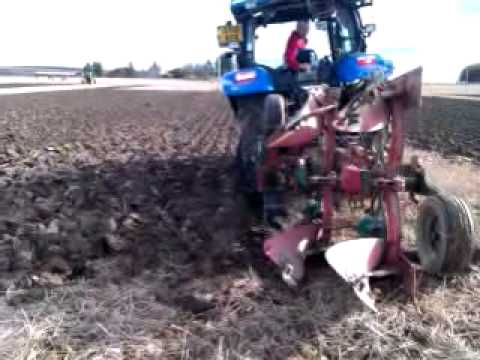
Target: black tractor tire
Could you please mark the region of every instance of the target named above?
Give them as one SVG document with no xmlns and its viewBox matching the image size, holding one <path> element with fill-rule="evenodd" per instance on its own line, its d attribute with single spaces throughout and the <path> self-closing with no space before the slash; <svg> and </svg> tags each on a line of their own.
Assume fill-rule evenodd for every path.
<svg viewBox="0 0 480 360">
<path fill-rule="evenodd" d="M 465 270 L 469 265 L 472 258 L 474 246 L 473 242 L 474 232 L 474 222 L 472 213 L 467 204 L 461 199 L 454 196 L 437 194 L 433 196 L 427 197 L 420 207 L 416 230 L 418 255 L 423 269 L 428 273 L 437 275 L 458 272 Z"/>
<path fill-rule="evenodd" d="M 265 98 L 264 107 L 264 131 L 265 137 L 273 133 L 273 132 L 286 124 L 287 111 L 286 100 L 282 95 L 278 94 L 270 94 Z"/>
<path fill-rule="evenodd" d="M 261 214 L 263 210 L 262 194 L 257 191 L 257 170 L 258 164 L 262 161 L 261 157 L 264 138 L 262 122 L 265 96 L 262 95 L 243 98 L 236 101 L 236 116 L 240 129 L 240 137 L 236 153 L 235 166 L 237 190 L 244 195 L 246 202 L 256 213 Z"/>
<path fill-rule="evenodd" d="M 286 100 L 282 95 L 276 94 L 269 94 L 267 95 L 259 95 L 237 99 L 235 102 L 236 116 L 241 132 L 236 155 L 236 177 L 237 189 L 244 195 L 246 202 L 250 207 L 258 218 L 264 218 L 264 194 L 257 190 L 257 171 L 263 160 L 264 152 L 264 144 L 269 135 L 286 123 Z"/>
</svg>

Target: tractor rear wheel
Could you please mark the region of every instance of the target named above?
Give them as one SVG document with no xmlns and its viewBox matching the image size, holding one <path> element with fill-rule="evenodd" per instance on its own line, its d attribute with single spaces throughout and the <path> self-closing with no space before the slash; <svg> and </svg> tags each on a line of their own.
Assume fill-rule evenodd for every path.
<svg viewBox="0 0 480 360">
<path fill-rule="evenodd" d="M 257 170 L 263 160 L 265 139 L 277 129 L 285 124 L 286 120 L 286 105 L 285 98 L 278 94 L 268 94 L 242 98 L 235 101 L 236 117 L 239 122 L 241 133 L 236 156 L 236 177 L 239 190 L 245 195 L 247 202 L 259 218 L 263 217 L 263 207 L 264 203 L 263 194 L 257 190 Z"/>
<path fill-rule="evenodd" d="M 427 198 L 420 207 L 416 231 L 418 253 L 423 269 L 432 274 L 440 274 L 465 270 L 470 263 L 473 251 L 474 221 L 471 211 L 466 203 L 457 197 L 445 195 L 436 195 Z"/>
<path fill-rule="evenodd" d="M 254 211 L 261 213 L 263 208 L 262 203 L 262 194 L 257 191 L 256 179 L 257 173 L 257 166 L 261 159 L 263 148 L 263 131 L 262 124 L 264 100 L 265 96 L 254 96 L 235 100 L 236 114 L 236 118 L 239 124 L 240 130 L 240 139 L 237 148 L 235 165 L 236 175 L 236 182 L 238 190 L 245 196 L 245 200 Z"/>
<path fill-rule="evenodd" d="M 264 132 L 265 136 L 267 136 L 274 132 L 277 129 L 285 125 L 286 121 L 286 116 L 287 108 L 285 99 L 282 95 L 278 94 L 270 94 L 265 98 L 264 107 L 264 118 L 262 119 L 264 123 Z"/>
</svg>

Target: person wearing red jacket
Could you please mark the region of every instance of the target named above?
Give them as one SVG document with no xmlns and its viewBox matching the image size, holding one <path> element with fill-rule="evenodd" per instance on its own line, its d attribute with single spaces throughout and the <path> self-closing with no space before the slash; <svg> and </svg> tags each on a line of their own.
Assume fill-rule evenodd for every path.
<svg viewBox="0 0 480 360">
<path fill-rule="evenodd" d="M 307 38 L 310 28 L 309 21 L 298 21 L 296 29 L 291 34 L 288 40 L 284 56 L 284 60 L 286 67 L 290 70 L 295 72 L 300 71 L 308 71 L 310 67 L 310 64 L 304 64 L 298 63 L 297 58 L 297 54 L 299 49 L 304 49 L 306 46 L 308 41 Z"/>
</svg>

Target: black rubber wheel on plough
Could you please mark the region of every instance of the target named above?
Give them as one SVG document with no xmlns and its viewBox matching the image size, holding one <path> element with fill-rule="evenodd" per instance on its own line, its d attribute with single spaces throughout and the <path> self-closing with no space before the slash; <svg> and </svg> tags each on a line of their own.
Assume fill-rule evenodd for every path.
<svg viewBox="0 0 480 360">
<path fill-rule="evenodd" d="M 433 274 L 443 274 L 462 271 L 469 267 L 473 252 L 474 221 L 471 211 L 466 203 L 461 199 L 454 196 L 446 195 L 434 195 L 426 198 L 420 207 L 416 230 L 418 255 L 423 269 L 427 272 Z"/>
</svg>

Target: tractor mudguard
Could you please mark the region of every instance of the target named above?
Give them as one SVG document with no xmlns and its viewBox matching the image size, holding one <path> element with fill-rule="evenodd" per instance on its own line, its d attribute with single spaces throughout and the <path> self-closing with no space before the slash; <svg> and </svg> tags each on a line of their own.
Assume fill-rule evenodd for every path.
<svg viewBox="0 0 480 360">
<path fill-rule="evenodd" d="M 238 97 L 259 94 L 271 93 L 275 91 L 274 82 L 272 76 L 266 68 L 258 66 L 247 68 L 226 73 L 221 79 L 221 88 L 225 96 L 233 98 Z"/>
<path fill-rule="evenodd" d="M 368 79 L 374 76 L 381 76 L 385 79 L 392 75 L 393 71 L 393 63 L 376 54 L 352 53 L 343 56 L 334 66 L 334 70 L 337 82 L 348 84 L 363 79 Z"/>
</svg>

